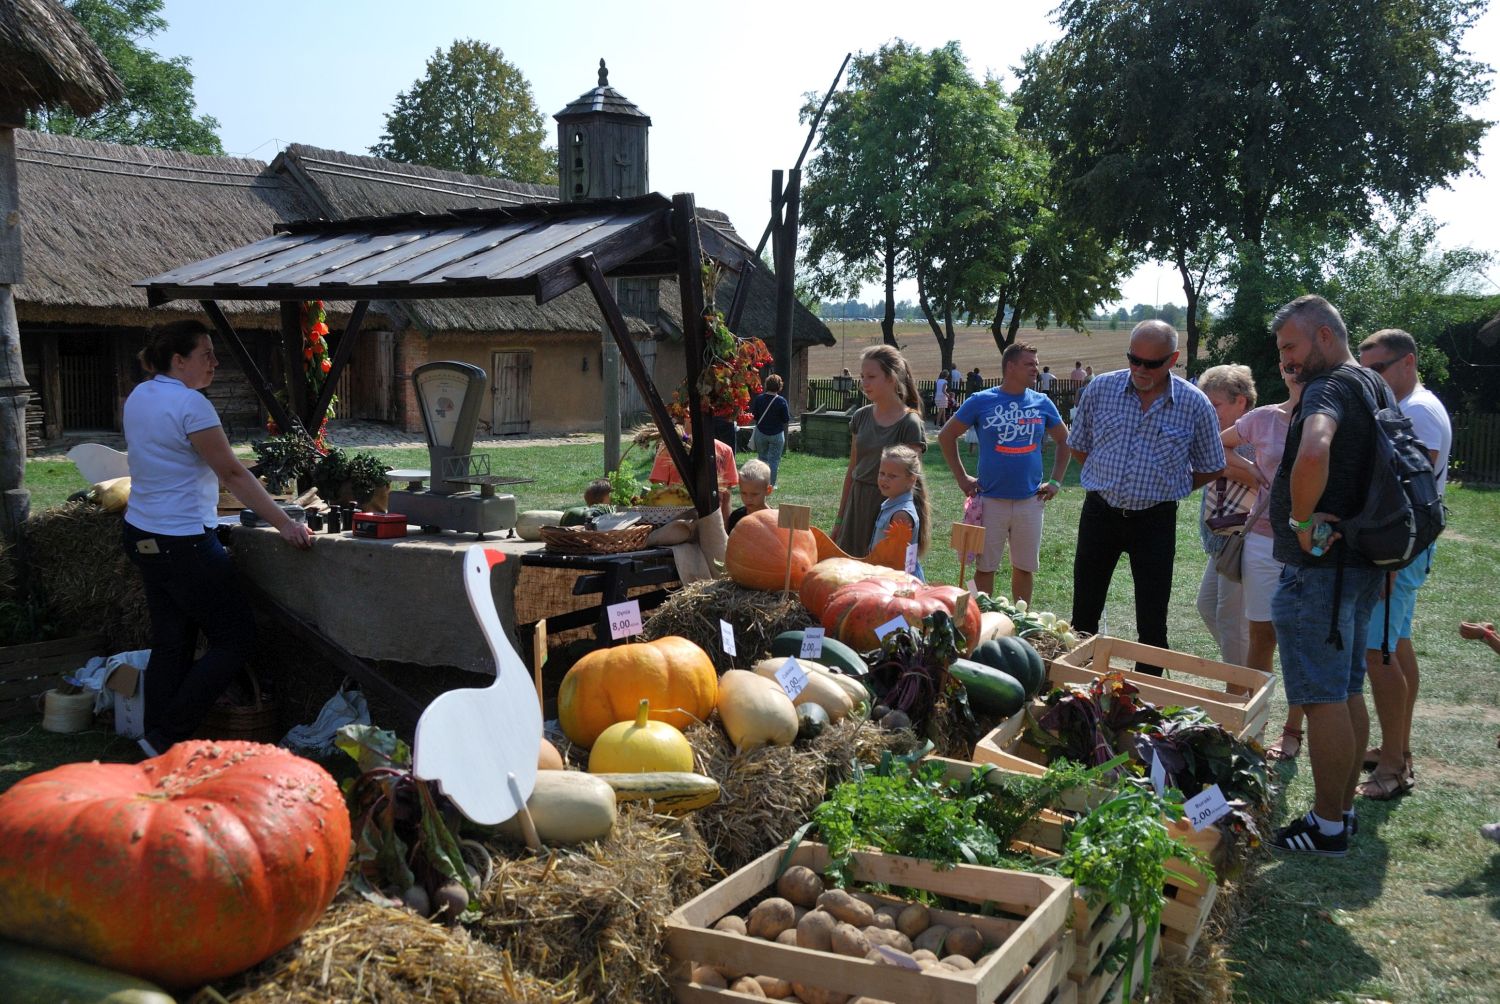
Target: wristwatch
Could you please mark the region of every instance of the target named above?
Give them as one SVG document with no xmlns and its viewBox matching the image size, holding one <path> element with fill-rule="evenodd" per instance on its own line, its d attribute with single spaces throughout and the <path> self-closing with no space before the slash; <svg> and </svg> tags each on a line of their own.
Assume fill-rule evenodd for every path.
<svg viewBox="0 0 1500 1004">
<path fill-rule="evenodd" d="M 1299 533 L 1310 529 L 1312 525 L 1312 518 L 1310 517 L 1304 520 L 1299 520 L 1289 517 L 1288 522 L 1289 527 L 1295 532 Z"/>
</svg>

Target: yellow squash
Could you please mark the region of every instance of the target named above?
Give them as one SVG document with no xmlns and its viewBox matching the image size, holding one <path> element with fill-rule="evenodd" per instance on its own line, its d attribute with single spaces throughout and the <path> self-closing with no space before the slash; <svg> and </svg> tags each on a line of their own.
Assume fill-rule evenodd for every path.
<svg viewBox="0 0 1500 1004">
<path fill-rule="evenodd" d="M 596 774 L 656 772 L 691 772 L 694 765 L 693 750 L 684 735 L 676 728 L 664 722 L 651 720 L 649 700 L 641 699 L 634 721 L 616 723 L 605 730 L 594 743 L 589 756 L 589 773 Z"/>
</svg>

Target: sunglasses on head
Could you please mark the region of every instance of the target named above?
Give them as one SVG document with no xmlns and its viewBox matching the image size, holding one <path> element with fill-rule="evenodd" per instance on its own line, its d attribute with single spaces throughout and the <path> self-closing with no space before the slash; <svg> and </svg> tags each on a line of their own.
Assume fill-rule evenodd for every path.
<svg viewBox="0 0 1500 1004">
<path fill-rule="evenodd" d="M 1146 359 L 1127 352 L 1126 357 L 1130 365 L 1152 370 L 1160 368 L 1169 362 L 1173 354 L 1157 359 Z"/>
<path fill-rule="evenodd" d="M 1405 358 L 1411 353 L 1402 353 L 1404 354 L 1391 359 L 1369 364 L 1365 367 L 1381 375 L 1391 366 Z"/>
</svg>

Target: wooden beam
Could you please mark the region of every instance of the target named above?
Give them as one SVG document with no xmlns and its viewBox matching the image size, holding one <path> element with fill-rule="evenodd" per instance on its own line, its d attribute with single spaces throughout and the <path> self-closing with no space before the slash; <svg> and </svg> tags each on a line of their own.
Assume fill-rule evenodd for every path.
<svg viewBox="0 0 1500 1004">
<path fill-rule="evenodd" d="M 302 329 L 301 309 L 302 301 L 282 300 L 280 304 L 280 319 L 281 353 L 283 360 L 287 410 L 306 425 L 309 404 L 303 350 L 304 337 Z M 283 432 L 290 432 L 289 427 L 283 426 Z"/>
<path fill-rule="evenodd" d="M 800 169 L 794 168 L 790 173 L 784 190 L 780 186 L 780 172 L 776 172 L 781 201 L 781 211 L 777 220 L 773 252 L 776 276 L 775 323 L 771 348 L 776 370 L 791 387 L 792 343 L 792 331 L 795 302 L 795 269 L 799 212 L 800 180 Z"/>
<path fill-rule="evenodd" d="M 634 380 L 661 436 L 669 457 L 680 472 L 691 471 L 689 455 L 676 432 L 674 424 L 628 332 L 626 321 L 608 286 L 608 282 L 593 254 L 584 254 L 573 260 L 589 287 L 604 316 L 605 322 L 620 350 L 621 357 Z"/>
<path fill-rule="evenodd" d="M 321 425 L 321 417 L 325 414 L 333 396 L 338 379 L 350 359 L 369 304 L 369 300 L 359 300 L 355 304 L 331 361 L 331 369 L 326 375 L 317 399 L 304 417 L 304 422 L 311 430 Z"/>
<path fill-rule="evenodd" d="M 275 395 L 275 390 L 265 377 L 216 301 L 203 299 L 200 304 L 209 317 L 215 328 L 234 354 L 257 396 L 283 433 L 290 433 L 294 427 L 292 418 L 283 404 Z"/>
<path fill-rule="evenodd" d="M 672 232 L 678 256 L 678 284 L 680 289 L 690 424 L 693 447 L 684 479 L 700 516 L 706 516 L 718 508 L 718 490 L 711 418 L 701 407 L 701 395 L 696 392 L 705 361 L 704 299 L 702 273 L 702 252 L 698 234 L 694 196 L 688 193 L 680 193 L 673 196 Z"/>
<path fill-rule="evenodd" d="M 753 261 L 746 261 L 739 271 L 736 286 L 726 318 L 726 324 L 731 331 L 738 333 L 743 311 L 749 296 L 749 289 L 756 266 Z"/>
<path fill-rule="evenodd" d="M 793 167 L 794 170 L 800 170 L 816 134 L 827 106 L 853 54 L 847 52 L 838 71 L 809 126 L 809 130 L 803 146 Z M 759 257 L 772 233 L 777 217 L 773 211 L 773 216 L 762 235 L 754 254 Z"/>
</svg>

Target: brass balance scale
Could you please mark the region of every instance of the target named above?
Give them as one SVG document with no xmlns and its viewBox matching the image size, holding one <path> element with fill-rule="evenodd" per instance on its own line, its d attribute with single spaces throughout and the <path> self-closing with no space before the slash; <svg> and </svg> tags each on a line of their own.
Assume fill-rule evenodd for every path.
<svg viewBox="0 0 1500 1004">
<path fill-rule="evenodd" d="M 428 470 L 406 469 L 388 471 L 387 479 L 394 484 L 405 483 L 406 488 L 390 491 L 389 508 L 430 534 L 446 530 L 479 535 L 507 530 L 513 538 L 517 517 L 517 502 L 513 494 L 496 494 L 499 487 L 531 482 L 535 479 L 492 475 L 489 457 L 472 453 L 480 407 L 486 398 L 487 374 L 480 367 L 457 361 L 433 361 L 417 367 L 412 374 L 428 445 L 430 466 Z"/>
</svg>

